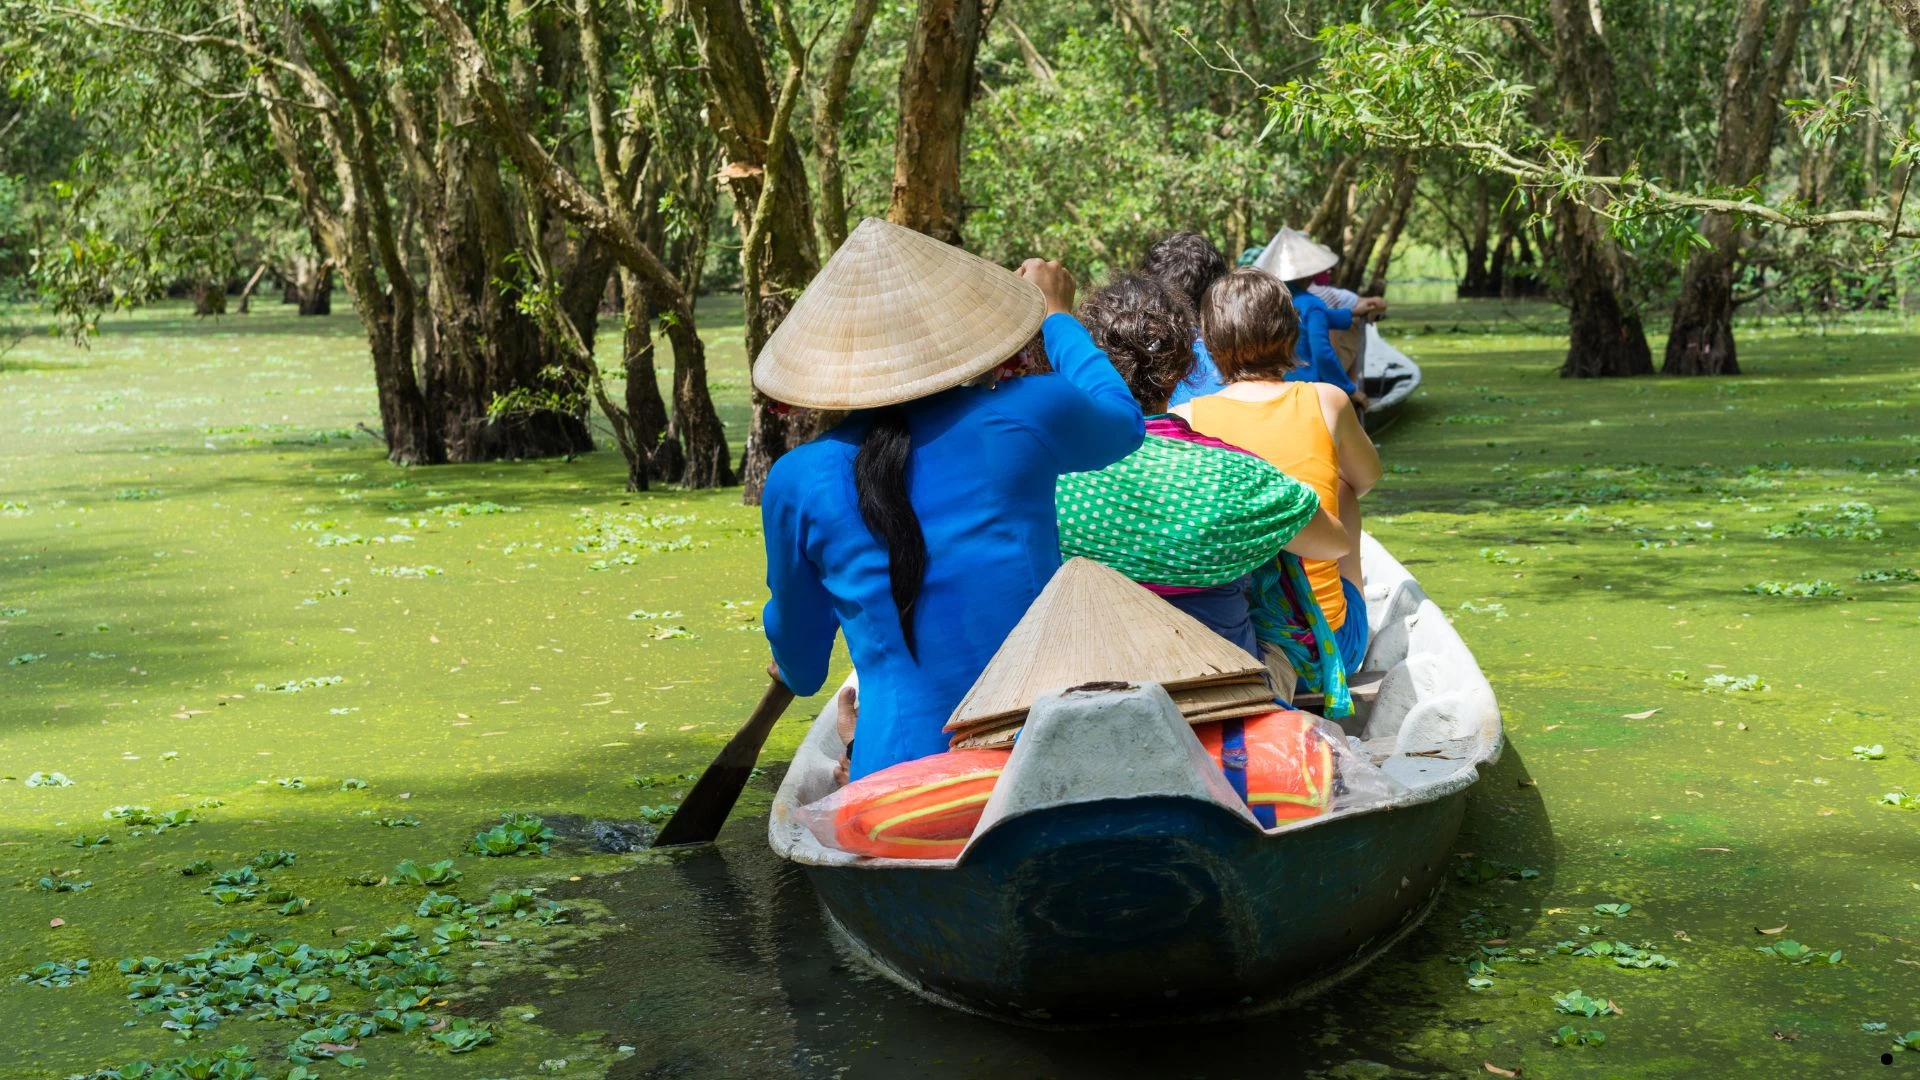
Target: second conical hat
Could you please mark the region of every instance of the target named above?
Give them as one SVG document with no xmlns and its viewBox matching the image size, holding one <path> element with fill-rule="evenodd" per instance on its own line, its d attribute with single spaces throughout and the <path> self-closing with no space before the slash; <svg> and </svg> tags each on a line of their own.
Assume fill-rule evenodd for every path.
<svg viewBox="0 0 1920 1080">
<path fill-rule="evenodd" d="M 1170 691 L 1186 686 L 1262 676 L 1264 664 L 1128 578 L 1094 560 L 1076 557 L 1063 564 L 1006 639 L 947 722 L 946 731 L 972 727 L 990 718 L 1024 713 L 1041 694 L 1095 681 L 1157 682 Z"/>
<path fill-rule="evenodd" d="M 1312 240 L 1306 233 L 1283 226 L 1253 264 L 1255 268 L 1262 270 L 1284 281 L 1294 281 L 1312 277 L 1331 268 L 1339 262 L 1339 256 L 1330 249 Z"/>
<path fill-rule="evenodd" d="M 962 383 L 991 370 L 1018 352 L 1037 332 L 1046 314 L 1046 302 L 1037 286 L 984 259 L 904 227 L 868 218 L 861 222 L 806 289 L 760 351 L 751 371 L 755 387 L 778 402 L 812 408 L 838 410 L 878 407 L 914 400 Z"/>
</svg>

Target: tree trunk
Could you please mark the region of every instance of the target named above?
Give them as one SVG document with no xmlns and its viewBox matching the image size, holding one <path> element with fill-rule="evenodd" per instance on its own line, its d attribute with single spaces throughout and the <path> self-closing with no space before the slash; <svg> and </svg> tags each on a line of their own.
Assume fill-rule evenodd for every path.
<svg viewBox="0 0 1920 1080">
<path fill-rule="evenodd" d="M 1415 196 L 1418 174 L 1409 167 L 1402 169 L 1392 197 L 1394 205 L 1392 216 L 1375 258 L 1372 273 L 1368 281 L 1366 292 L 1371 295 L 1384 296 L 1387 288 L 1388 273 L 1396 247 L 1407 221 Z"/>
<path fill-rule="evenodd" d="M 1774 5 L 1766 0 L 1745 0 L 1726 64 L 1720 112 L 1714 178 L 1718 184 L 1733 187 L 1764 179 L 1775 133 L 1781 91 L 1790 68 L 1809 0 L 1788 0 L 1775 29 L 1770 62 L 1762 66 L 1768 16 Z M 1728 214 L 1706 213 L 1700 228 L 1709 245 L 1692 253 L 1685 268 L 1678 302 L 1673 312 L 1662 370 L 1663 374 L 1714 375 L 1739 373 L 1732 327 L 1734 310 L 1733 283 L 1742 232 Z"/>
<path fill-rule="evenodd" d="M 899 89 L 899 114 L 895 146 L 895 168 L 888 219 L 951 244 L 961 245 L 965 209 L 960 188 L 960 169 L 965 115 L 983 26 L 981 0 L 919 0 L 918 13 L 901 70 Z"/>
<path fill-rule="evenodd" d="M 1563 377 L 1583 378 L 1643 375 L 1653 373 L 1650 349 L 1638 316 L 1622 308 L 1604 246 L 1601 219 L 1584 203 L 1564 198 L 1557 200 L 1554 208 L 1555 244 L 1564 277 L 1570 312 L 1570 347 L 1559 374 Z"/>
<path fill-rule="evenodd" d="M 1303 227 L 1303 231 L 1320 242 L 1332 246 L 1338 246 L 1340 236 L 1344 231 L 1345 211 L 1349 185 L 1361 162 L 1361 154 L 1352 154 L 1343 158 L 1335 168 L 1315 210 Z M 1268 237 L 1260 237 L 1263 243 Z"/>
<path fill-rule="evenodd" d="M 1913 45 L 1916 50 L 1920 50 L 1920 0 L 1881 0 L 1881 4 L 1893 15 L 1897 24 Z"/>
<path fill-rule="evenodd" d="M 1607 237 L 1596 208 L 1574 197 L 1556 198 L 1553 211 L 1555 252 L 1561 269 L 1570 310 L 1570 346 L 1561 370 L 1562 377 L 1611 377 L 1652 373 L 1651 354 L 1640 319 L 1627 303 L 1624 256 Z M 1553 27 L 1555 74 L 1562 121 L 1587 151 L 1595 169 L 1605 173 L 1616 102 L 1613 66 L 1596 11 L 1587 0 L 1549 0 L 1548 9 Z"/>
<path fill-rule="evenodd" d="M 297 254 L 293 257 L 289 276 L 283 283 L 283 302 L 296 304 L 300 316 L 323 316 L 331 314 L 331 301 L 333 264 L 328 258 Z"/>
<path fill-rule="evenodd" d="M 651 326 L 654 311 L 646 296 L 645 286 L 631 270 L 621 270 L 620 277 L 623 311 L 623 371 L 625 378 L 624 420 L 635 452 L 629 459 L 629 489 L 645 491 L 649 476 L 681 481 L 685 471 L 685 459 L 679 441 L 667 438 L 668 414 L 657 381 L 654 343 Z"/>
<path fill-rule="evenodd" d="M 1462 277 L 1457 286 L 1456 295 L 1462 298 L 1481 298 L 1499 295 L 1499 280 L 1489 265 L 1491 225 L 1493 216 L 1491 206 L 1491 187 L 1486 177 L 1480 175 L 1475 181 L 1472 206 L 1473 212 L 1471 229 L 1463 246 L 1464 264 Z"/>
<path fill-rule="evenodd" d="M 1385 225 L 1394 203 L 1394 190 L 1381 191 L 1350 243 L 1341 254 L 1342 258 L 1334 273 L 1334 283 L 1342 288 L 1357 291 L 1365 284 L 1366 272 L 1375 243 Z M 1399 168 L 1405 170 L 1404 161 Z"/>
<path fill-rule="evenodd" d="M 774 190 L 763 190 L 775 108 L 761 45 L 741 0 L 688 0 L 710 92 L 709 119 L 730 161 L 725 171 L 740 236 L 747 236 L 760 198 L 774 199 L 768 220 L 769 235 L 754 269 L 743 268 L 743 280 L 757 282 L 757 295 L 743 297 L 746 347 L 750 364 L 820 265 L 810 198 L 799 145 L 786 139 Z M 814 433 L 811 417 L 802 409 L 782 416 L 755 390 L 752 419 L 740 467 L 744 503 L 757 505 L 771 462 Z M 686 443 L 690 473 L 703 467 L 726 469 L 726 463 L 712 461 L 711 447 L 725 447 L 724 433 L 710 404 L 682 418 L 676 392 L 676 419 Z M 710 430 L 694 432 L 694 424 L 711 424 Z"/>
<path fill-rule="evenodd" d="M 261 262 L 247 280 L 240 291 L 236 308 L 238 314 L 248 314 L 250 310 L 250 304 L 251 298 L 268 269 L 267 264 Z"/>
<path fill-rule="evenodd" d="M 188 292 L 193 301 L 195 316 L 200 317 L 224 314 L 226 310 L 226 290 L 224 281 L 205 279 L 196 279 L 189 284 Z"/>
<path fill-rule="evenodd" d="M 816 207 L 821 253 L 829 258 L 847 236 L 847 203 L 840 146 L 840 134 L 852 72 L 877 9 L 878 0 L 853 0 L 853 6 L 829 62 L 826 77 L 815 99 L 813 128 L 815 157 L 819 179 L 819 199 Z"/>
</svg>

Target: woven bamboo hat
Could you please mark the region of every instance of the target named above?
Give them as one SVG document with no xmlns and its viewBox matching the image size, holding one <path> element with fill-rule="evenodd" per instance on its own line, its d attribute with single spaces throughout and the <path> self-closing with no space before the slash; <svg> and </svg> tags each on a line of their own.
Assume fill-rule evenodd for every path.
<svg viewBox="0 0 1920 1080">
<path fill-rule="evenodd" d="M 877 407 L 911 401 L 960 384 L 989 371 L 1011 357 L 1035 335 L 1047 313 L 1044 297 L 1036 286 L 993 263 L 912 230 L 868 218 L 856 228 L 804 292 L 760 352 L 752 371 L 754 387 L 779 402 L 811 408 L 839 410 Z"/>
<path fill-rule="evenodd" d="M 1263 663 L 1120 573 L 1088 558 L 1073 558 L 1061 567 L 1005 640 L 945 726 L 950 731 L 977 727 L 994 719 L 1024 714 L 1041 694 L 1095 681 L 1158 682 L 1171 693 L 1184 688 L 1253 680 L 1261 692 L 1254 696 L 1266 698 Z"/>
<path fill-rule="evenodd" d="M 1253 264 L 1255 268 L 1262 270 L 1284 281 L 1293 281 L 1313 277 L 1339 263 L 1339 256 L 1330 249 L 1312 240 L 1306 233 L 1283 226 Z"/>
</svg>

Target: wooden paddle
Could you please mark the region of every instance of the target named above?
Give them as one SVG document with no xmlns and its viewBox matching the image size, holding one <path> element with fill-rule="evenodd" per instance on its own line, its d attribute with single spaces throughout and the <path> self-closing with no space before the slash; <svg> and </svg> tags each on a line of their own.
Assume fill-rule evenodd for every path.
<svg viewBox="0 0 1920 1080">
<path fill-rule="evenodd" d="M 793 692 L 776 676 L 770 683 L 751 715 L 702 774 L 657 837 L 653 847 L 671 847 L 713 842 L 749 779 L 771 729 L 795 698 Z"/>
</svg>

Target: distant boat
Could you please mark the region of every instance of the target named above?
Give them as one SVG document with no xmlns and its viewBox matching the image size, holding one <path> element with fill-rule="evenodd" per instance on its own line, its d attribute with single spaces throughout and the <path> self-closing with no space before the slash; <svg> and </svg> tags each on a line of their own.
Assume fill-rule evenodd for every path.
<svg viewBox="0 0 1920 1080">
<path fill-rule="evenodd" d="M 1366 426 L 1371 432 L 1383 430 L 1399 418 L 1402 408 L 1421 384 L 1422 372 L 1417 363 L 1383 340 L 1376 325 L 1369 323 L 1366 328 L 1367 341 L 1363 374 L 1363 389 L 1372 402 L 1366 413 Z"/>
<path fill-rule="evenodd" d="M 1350 744 L 1398 785 L 1384 801 L 1263 831 L 1220 781 L 1219 772 L 1158 685 L 1063 693 L 1037 704 L 973 836 L 958 858 L 939 861 L 859 858 L 827 847 L 796 821 L 795 810 L 833 791 L 832 773 L 843 750 L 831 705 L 813 724 L 775 797 L 769 836 L 775 852 L 805 869 L 842 944 L 858 959 L 912 992 L 948 1007 L 1019 1024 L 1086 1027 L 1249 1014 L 1299 1001 L 1355 973 L 1413 929 L 1435 902 L 1462 819 L 1466 792 L 1502 751 L 1503 729 L 1493 691 L 1447 618 L 1402 565 L 1369 536 L 1362 539 L 1372 644 L 1355 692 Z"/>
</svg>

